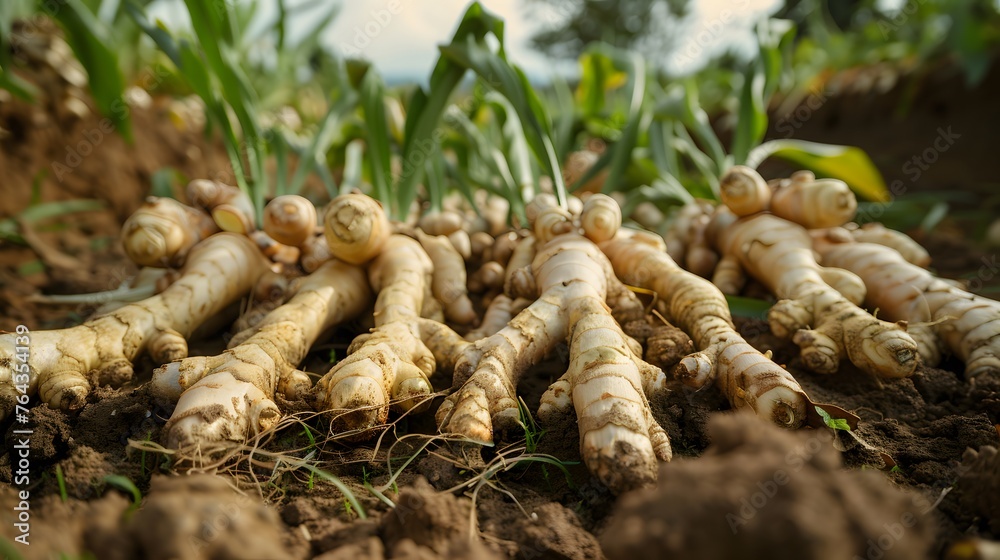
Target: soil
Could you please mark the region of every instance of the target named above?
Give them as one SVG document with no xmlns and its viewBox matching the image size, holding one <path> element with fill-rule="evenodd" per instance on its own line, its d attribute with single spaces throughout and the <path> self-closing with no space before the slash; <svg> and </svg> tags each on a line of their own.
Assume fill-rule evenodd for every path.
<svg viewBox="0 0 1000 560">
<path fill-rule="evenodd" d="M 144 388 L 154 365 L 144 358 L 137 366 L 135 380 L 122 388 L 98 388 L 77 414 L 36 406 L 30 414 L 30 496 L 25 507 L 14 484 L 20 435 L 11 419 L 2 424 L 6 445 L 0 464 L 0 551 L 10 558 L 317 558 L 625 558 L 680 553 L 684 557 L 939 558 L 952 543 L 969 536 L 1000 540 L 1000 459 L 1000 394 L 996 385 L 966 383 L 957 361 L 919 370 L 911 379 L 877 380 L 846 365 L 835 375 L 823 376 L 803 371 L 794 345 L 774 338 L 760 320 L 740 320 L 737 327 L 752 344 L 788 367 L 814 400 L 846 408 L 861 417 L 854 434 L 824 429 L 785 433 L 752 417 L 731 414 L 723 397 L 713 389 L 695 392 L 678 384 L 653 410 L 670 435 L 676 459 L 661 468 L 659 486 L 617 497 L 591 478 L 579 461 L 576 427 L 543 433 L 536 450 L 564 461 L 563 467 L 522 460 L 484 478 L 484 464 L 518 457 L 517 449 L 485 449 L 479 454 L 438 441 L 422 448 L 435 429 L 431 413 L 402 418 L 381 442 L 352 445 L 313 436 L 326 433 L 321 421 L 305 418 L 276 433 L 262 453 L 210 473 L 178 474 L 167 455 L 139 448 L 156 440 L 169 412 L 156 406 Z M 75 269 L 38 262 L 37 248 L 5 243 L 0 247 L 0 330 L 24 324 L 34 331 L 81 322 L 94 306 L 44 306 L 24 300 L 32 293 L 79 293 L 113 288 L 135 272 L 114 241 L 119 223 L 146 195 L 152 173 L 169 164 L 189 176 L 205 175 L 224 161 L 216 146 L 199 135 L 178 130 L 156 105 L 133 111 L 135 145 L 111 135 L 63 182 L 44 175 L 40 197 L 46 201 L 94 197 L 107 201 L 107 210 L 61 217 L 38 229 L 44 244 L 81 262 Z M 97 117 L 66 121 L 55 108 L 10 100 L 0 103 L 0 128 L 18 135 L 1 141 L 0 162 L 10 196 L 0 199 L 0 219 L 26 208 L 32 183 Z M 974 271 L 983 255 L 968 244 L 943 235 L 926 240 L 940 273 L 957 278 Z M 536 410 L 541 393 L 565 367 L 565 352 L 560 352 L 528 374 L 520 390 L 529 409 Z M 323 477 L 275 460 L 275 454 L 303 457 L 308 451 L 358 499 L 355 505 Z M 331 347 L 340 350 L 350 337 L 342 332 L 310 355 L 307 370 L 324 371 Z M 224 343 L 216 334 L 192 346 L 192 355 L 219 353 Z M 23 510 L 30 521 L 29 547 L 14 543 Z M 121 478 L 128 478 L 142 498 L 137 506 Z M 35 113 L 49 115 L 50 123 L 39 129 Z M 379 488 L 393 508 L 365 486 Z M 291 411 L 303 403 L 285 403 Z"/>
</svg>

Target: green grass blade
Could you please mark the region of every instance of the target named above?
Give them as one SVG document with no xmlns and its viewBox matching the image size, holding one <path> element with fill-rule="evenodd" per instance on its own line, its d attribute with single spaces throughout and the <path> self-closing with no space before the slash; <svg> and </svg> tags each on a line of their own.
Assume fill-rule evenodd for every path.
<svg viewBox="0 0 1000 560">
<path fill-rule="evenodd" d="M 276 128 L 272 128 L 270 132 L 272 136 L 273 140 L 271 144 L 276 167 L 275 180 L 275 196 L 285 195 L 289 193 L 288 166 L 289 154 L 291 147 L 288 140 L 280 129 Z M 302 167 L 304 163 L 300 159 L 299 167 Z"/>
<path fill-rule="evenodd" d="M 507 98 L 521 120 L 529 145 L 542 165 L 553 181 L 553 188 L 560 204 L 566 206 L 566 190 L 563 182 L 560 163 L 556 155 L 552 137 L 551 123 L 547 111 L 524 74 L 518 67 L 507 62 L 503 56 L 502 48 L 496 53 L 492 52 L 483 41 L 474 41 L 468 40 L 463 43 L 441 47 L 442 54 L 462 66 L 470 68 L 488 84 Z M 502 28 L 499 33 L 493 32 L 502 43 Z"/>
<path fill-rule="evenodd" d="M 763 320 L 767 320 L 767 314 L 771 307 L 770 303 L 763 300 L 745 297 L 726 295 L 726 299 L 729 306 L 730 312 L 733 316 Z"/>
<path fill-rule="evenodd" d="M 181 57 L 177 43 L 169 32 L 162 28 L 150 23 L 143 8 L 134 0 L 125 0 L 125 10 L 137 26 L 150 37 L 161 51 L 180 69 L 182 68 Z"/>
<path fill-rule="evenodd" d="M 316 476 L 330 483 L 340 491 L 348 501 L 361 519 L 367 518 L 366 512 L 351 490 L 337 477 L 330 473 L 309 464 L 302 465 Z"/>
<path fill-rule="evenodd" d="M 375 198 L 388 207 L 391 203 L 391 148 L 389 144 L 390 137 L 386 114 L 385 101 L 385 86 L 382 79 L 373 67 L 369 67 L 360 88 L 361 105 L 363 109 L 365 119 L 371 177 L 375 192 Z"/>
<path fill-rule="evenodd" d="M 620 189 L 625 172 L 632 158 L 632 154 L 638 142 L 640 126 L 645 114 L 643 109 L 646 89 L 646 72 L 645 63 L 642 57 L 634 53 L 616 53 L 622 64 L 627 64 L 629 68 L 628 79 L 630 98 L 628 116 L 621 137 L 612 149 L 612 154 L 608 174 L 602 189 L 603 193 L 610 193 Z"/>
<path fill-rule="evenodd" d="M 336 181 L 327 165 L 323 164 L 318 164 L 315 169 L 317 174 L 323 183 L 328 195 L 331 199 L 338 195 L 338 189 Z"/>
<path fill-rule="evenodd" d="M 0 89 L 9 91 L 18 97 L 26 101 L 33 101 L 39 92 L 35 86 L 4 68 L 4 64 L 0 63 Z M 6 48 L 1 45 L 0 48 Z"/>
<path fill-rule="evenodd" d="M 758 145 L 766 132 L 768 120 L 764 94 L 766 79 L 763 64 L 759 63 L 753 65 L 753 70 L 745 76 L 739 99 L 738 119 L 734 135 L 731 153 L 736 164 L 743 164 L 752 148 Z"/>
<path fill-rule="evenodd" d="M 650 155 L 661 175 L 667 175 L 675 178 L 680 176 L 681 170 L 676 150 L 673 145 L 674 133 L 669 123 L 654 120 L 648 130 Z"/>
<path fill-rule="evenodd" d="M 695 167 L 701 175 L 700 180 L 707 186 L 712 198 L 719 200 L 719 173 L 715 162 L 708 155 L 701 151 L 682 123 L 677 122 L 674 128 L 676 139 L 675 147 L 679 153 L 686 155 L 688 159 Z"/>
<path fill-rule="evenodd" d="M 600 156 L 573 184 L 568 187 L 570 192 L 575 192 L 588 182 L 599 174 L 609 166 L 614 155 L 614 150 L 605 150 Z"/>
<path fill-rule="evenodd" d="M 441 211 L 443 208 L 442 204 L 446 191 L 444 162 L 444 158 L 439 148 L 426 162 L 426 187 L 428 195 L 428 200 L 431 210 Z"/>
<path fill-rule="evenodd" d="M 107 484 L 129 494 L 132 499 L 132 504 L 129 508 L 126 513 L 130 513 L 139 507 L 142 500 L 141 492 L 131 479 L 121 475 L 113 474 L 104 476 L 103 481 Z"/>
<path fill-rule="evenodd" d="M 402 174 L 396 186 L 396 197 L 392 215 L 398 219 L 404 219 L 416 194 L 416 188 L 422 177 L 424 162 L 440 139 L 439 124 L 452 93 L 459 84 L 467 69 L 442 55 L 438 60 L 432 72 L 428 90 L 417 88 L 410 101 L 405 127 L 405 137 L 402 160 Z M 502 37 L 502 22 L 484 10 L 478 2 L 473 2 L 466 11 L 452 39 L 452 44 L 458 44 L 471 37 L 483 38 L 488 32 L 499 30 Z"/>
<path fill-rule="evenodd" d="M 131 144 L 132 136 L 128 110 L 124 100 L 125 82 L 120 69 L 116 47 L 109 29 L 79 0 L 61 0 L 60 3 L 42 3 L 43 9 L 62 26 L 66 34 L 67 41 L 78 59 L 88 73 L 88 83 L 97 106 L 101 113 L 112 120 L 123 137 Z"/>
<path fill-rule="evenodd" d="M 521 219 L 523 223 L 527 223 L 524 213 L 524 205 L 518 184 L 511 171 L 505 155 L 500 150 L 493 146 L 482 132 L 472 122 L 468 117 L 454 106 L 448 109 L 447 120 L 467 139 L 470 147 L 477 155 L 479 159 L 487 165 L 492 176 L 499 179 L 504 188 L 499 194 L 511 202 L 511 211 Z M 467 170 L 472 166 L 466 165 Z"/>
<path fill-rule="evenodd" d="M 555 102 L 554 106 L 560 108 L 553 116 L 553 141 L 558 161 L 564 161 L 572 148 L 574 127 L 577 122 L 574 107 L 573 93 L 565 79 L 557 75 L 552 78 L 552 86 L 555 96 Z"/>
<path fill-rule="evenodd" d="M 758 146 L 766 133 L 768 122 L 767 110 L 770 99 L 779 86 L 783 64 L 782 60 L 783 52 L 794 39 L 795 25 L 789 20 L 765 20 L 760 21 L 757 27 L 758 43 L 760 47 L 759 57 L 752 67 L 751 71 L 744 76 L 744 83 L 741 91 L 737 125 L 731 151 L 734 163 L 744 164 L 750 151 Z"/>
<path fill-rule="evenodd" d="M 316 166 L 325 165 L 324 159 L 334 140 L 334 135 L 341 124 L 344 117 L 349 114 L 357 103 L 357 96 L 353 91 L 344 90 L 339 98 L 331 104 L 318 129 L 306 149 L 300 155 L 299 164 L 292 179 L 289 183 L 288 191 L 292 193 L 299 193 L 308 175 Z"/>
<path fill-rule="evenodd" d="M 402 159 L 402 173 L 396 185 L 396 196 L 392 210 L 394 217 L 403 220 L 416 195 L 416 188 L 422 177 L 424 161 L 433 149 L 440 133 L 438 129 L 440 119 L 444 112 L 451 94 L 457 86 L 465 72 L 464 68 L 448 64 L 443 72 L 435 71 L 435 76 L 432 80 L 429 94 L 418 88 L 414 94 L 406 120 L 404 149 Z"/>
<path fill-rule="evenodd" d="M 517 197 L 517 206 L 522 206 L 536 194 L 535 190 L 539 182 L 539 178 L 536 169 L 532 164 L 529 145 L 520 120 L 517 116 L 515 109 L 505 97 L 494 91 L 487 93 L 485 100 L 502 124 L 501 129 L 510 174 L 515 180 L 517 187 L 514 193 Z"/>
<path fill-rule="evenodd" d="M 249 194 L 251 193 L 242 159 L 240 155 L 241 145 L 225 106 L 217 94 L 207 65 L 193 44 L 187 40 L 176 40 L 165 28 L 151 24 L 141 7 L 133 0 L 127 0 L 126 10 L 132 19 L 157 45 L 174 63 L 178 70 L 178 74 L 185 82 L 205 103 L 207 115 L 212 123 L 219 127 L 225 149 L 235 176 L 235 180 L 240 189 Z"/>
<path fill-rule="evenodd" d="M 699 92 L 697 84 L 692 78 L 684 81 L 684 102 L 683 107 L 685 116 L 684 123 L 690 130 L 694 137 L 707 148 L 707 153 L 715 164 L 716 173 L 720 175 L 725 166 L 726 153 L 721 142 L 712 127 L 707 112 L 699 106 Z"/>
<path fill-rule="evenodd" d="M 266 158 L 266 148 L 255 109 L 256 96 L 233 54 L 237 41 L 237 33 L 231 14 L 232 7 L 228 4 L 217 5 L 196 0 L 185 0 L 194 31 L 211 72 L 221 87 L 222 96 L 226 103 L 233 111 L 242 130 L 243 138 L 243 153 L 247 159 L 244 173 L 259 221 L 262 212 L 264 195 L 267 188 L 263 165 Z M 243 158 L 237 158 L 242 167 Z"/>
</svg>

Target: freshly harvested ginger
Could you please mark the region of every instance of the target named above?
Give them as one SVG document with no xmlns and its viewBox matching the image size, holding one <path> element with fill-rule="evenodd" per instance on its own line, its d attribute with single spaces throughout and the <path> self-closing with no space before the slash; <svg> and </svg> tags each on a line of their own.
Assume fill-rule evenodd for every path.
<svg viewBox="0 0 1000 560">
<path fill-rule="evenodd" d="M 274 401 L 277 392 L 290 399 L 305 397 L 312 385 L 305 373 L 296 369 L 318 337 L 326 330 L 359 314 L 368 306 L 371 294 L 361 268 L 331 259 L 312 274 L 299 280 L 293 297 L 286 303 L 267 314 L 258 325 L 236 335 L 223 355 L 208 357 L 194 357 L 166 364 L 155 371 L 151 389 L 153 395 L 162 400 L 177 403 L 164 429 L 166 447 L 180 450 L 185 458 L 196 458 L 206 444 L 225 440 L 241 442 L 276 423 L 281 414 Z"/>
<path fill-rule="evenodd" d="M 734 328 L 726 299 L 716 287 L 706 280 L 682 269 L 666 254 L 659 239 L 639 233 L 627 235 L 623 231 L 614 239 L 601 244 L 601 248 L 609 257 L 617 275 L 630 285 L 653 290 L 663 299 L 669 312 L 668 319 L 689 334 L 700 351 L 682 359 L 674 374 L 691 387 L 700 388 L 713 381 L 735 409 L 750 408 L 758 415 L 780 426 L 793 429 L 801 426 L 806 417 L 808 399 L 799 385 L 789 373 L 748 344 Z"/>
<path fill-rule="evenodd" d="M 835 373 L 844 356 L 864 371 L 886 377 L 904 377 L 912 374 L 917 364 L 917 345 L 906 332 L 906 325 L 880 321 L 858 306 L 864 298 L 864 287 L 859 278 L 845 270 L 820 266 L 814 255 L 811 236 L 804 227 L 768 213 L 757 214 L 740 219 L 725 211 L 719 211 L 713 220 L 715 243 L 723 257 L 713 279 L 726 293 L 742 286 L 744 269 L 760 281 L 781 300 L 768 312 L 771 331 L 780 338 L 791 338 L 800 348 L 805 365 L 818 373 Z"/>
<path fill-rule="evenodd" d="M 37 392 L 42 401 L 55 408 L 74 409 L 82 406 L 93 385 L 124 383 L 132 377 L 134 360 L 144 351 L 148 351 L 154 360 L 163 363 L 187 356 L 186 340 L 196 328 L 251 291 L 256 281 L 268 268 L 268 264 L 248 238 L 237 234 L 221 233 L 210 237 L 192 248 L 179 278 L 158 295 L 122 307 L 112 312 L 67 329 L 32 332 L 31 337 L 30 374 L 25 393 L 30 394 Z M 12 410 L 21 380 L 14 375 L 16 333 L 0 334 L 0 410 L 5 417 Z"/>
<path fill-rule="evenodd" d="M 1000 302 L 975 295 L 940 279 L 921 267 L 906 261 L 898 251 L 880 244 L 854 242 L 830 243 L 828 237 L 826 242 L 819 241 L 816 246 L 825 264 L 846 269 L 860 276 L 868 288 L 867 302 L 871 306 L 878 308 L 881 315 L 890 320 L 908 322 L 908 331 L 916 342 L 923 361 L 932 367 L 941 361 L 942 350 L 948 350 L 966 363 L 966 377 L 970 379 L 1000 375 Z"/>
<path fill-rule="evenodd" d="M 538 250 L 529 270 L 539 297 L 495 334 L 463 347 L 455 367 L 455 385 L 459 389 L 448 397 L 436 414 L 441 432 L 459 434 L 475 442 L 491 443 L 496 433 L 516 430 L 519 413 L 515 390 L 519 377 L 563 340 L 570 341 L 570 368 L 544 395 L 538 416 L 543 423 L 552 423 L 572 409 L 576 410 L 581 440 L 581 454 L 590 471 L 616 492 L 647 484 L 656 478 L 657 460 L 670 460 L 671 452 L 667 435 L 653 417 L 646 396 L 662 389 L 665 377 L 662 371 L 640 359 L 633 341 L 622 332 L 606 303 L 609 292 L 628 291 L 615 276 L 610 263 L 591 240 L 576 233 L 569 215 L 556 207 L 542 210 L 533 223 Z M 607 220 L 593 220 L 604 225 Z"/>
</svg>

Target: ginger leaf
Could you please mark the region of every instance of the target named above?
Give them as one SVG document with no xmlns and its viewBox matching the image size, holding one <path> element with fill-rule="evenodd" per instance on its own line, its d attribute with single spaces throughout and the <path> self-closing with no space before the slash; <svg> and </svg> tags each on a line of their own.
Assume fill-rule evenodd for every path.
<svg viewBox="0 0 1000 560">
<path fill-rule="evenodd" d="M 842 418 L 834 418 L 827 412 L 819 406 L 815 406 L 815 410 L 822 418 L 826 426 L 834 430 L 851 431 L 851 428 L 847 420 Z"/>
</svg>

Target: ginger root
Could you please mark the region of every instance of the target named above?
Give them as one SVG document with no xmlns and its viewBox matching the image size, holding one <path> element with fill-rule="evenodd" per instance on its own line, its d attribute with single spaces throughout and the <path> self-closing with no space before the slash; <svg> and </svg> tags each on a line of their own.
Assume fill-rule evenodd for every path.
<svg viewBox="0 0 1000 560">
<path fill-rule="evenodd" d="M 217 226 L 207 214 L 169 198 L 148 197 L 145 203 L 126 220 L 122 227 L 121 240 L 125 252 L 131 260 L 139 266 L 158 267 L 162 268 L 181 266 L 189 251 L 199 242 L 218 231 Z"/>
<path fill-rule="evenodd" d="M 394 233 L 382 246 L 381 251 L 367 266 L 369 282 L 377 295 L 374 312 L 375 328 L 369 333 L 358 336 L 350 346 L 347 357 L 335 365 L 314 387 L 313 396 L 315 409 L 328 413 L 334 422 L 333 428 L 338 432 L 357 430 L 364 435 L 366 430 L 386 421 L 390 403 L 405 411 L 415 406 L 432 391 L 428 378 L 435 371 L 436 363 L 433 355 L 422 340 L 421 325 L 432 323 L 442 330 L 447 328 L 442 324 L 421 319 L 422 313 L 430 299 L 432 262 L 418 242 L 404 235 Z"/>
<path fill-rule="evenodd" d="M 305 373 L 296 369 L 319 336 L 325 331 L 361 313 L 369 305 L 371 294 L 361 268 L 331 259 L 312 274 L 299 280 L 294 295 L 288 302 L 268 313 L 258 325 L 236 334 L 223 354 L 211 357 L 193 357 L 167 364 L 155 370 L 150 392 L 159 399 L 177 404 L 164 429 L 166 446 L 194 456 L 205 443 L 227 440 L 241 442 L 276 423 L 281 414 L 273 399 L 279 393 L 292 400 L 306 396 L 312 384 Z"/>
<path fill-rule="evenodd" d="M 870 243 L 828 243 L 818 242 L 817 247 L 824 263 L 846 269 L 860 276 L 868 288 L 867 303 L 879 309 L 879 313 L 890 320 L 908 322 L 908 331 L 916 342 L 923 362 L 933 366 L 940 362 L 942 350 L 946 348 L 966 363 L 966 377 L 970 379 L 1000 374 L 1000 302 L 974 295 L 934 276 L 922 267 L 909 263 L 898 251 L 882 245 Z"/>
<path fill-rule="evenodd" d="M 317 226 L 317 212 L 315 206 L 308 200 L 298 195 L 283 195 L 275 198 L 268 203 L 264 210 L 263 221 L 263 228 L 267 235 L 281 244 L 296 247 L 300 247 L 311 238 Z"/>
<path fill-rule="evenodd" d="M 190 182 L 186 188 L 186 195 L 190 204 L 208 211 L 220 229 L 224 231 L 243 234 L 248 234 L 256 229 L 253 204 L 248 195 L 236 187 L 219 182 L 203 179 L 197 179 Z"/>
<path fill-rule="evenodd" d="M 734 287 L 741 283 L 731 276 L 742 269 L 748 271 L 781 300 L 768 312 L 771 331 L 781 338 L 791 338 L 800 347 L 805 366 L 819 373 L 834 373 L 844 356 L 864 371 L 887 377 L 904 377 L 912 374 L 917 364 L 917 345 L 906 332 L 905 324 L 894 324 L 879 320 L 857 306 L 864 292 L 860 279 L 845 270 L 820 267 L 814 256 L 809 232 L 801 226 L 765 212 L 737 220 L 729 213 L 720 210 L 713 221 L 715 243 L 723 258 L 713 280 L 716 285 Z M 850 294 L 849 299 L 838 288 Z"/>
<path fill-rule="evenodd" d="M 605 303 L 609 292 L 627 291 L 615 277 L 609 261 L 592 241 L 574 231 L 569 214 L 557 208 L 544 209 L 536 216 L 534 226 L 538 250 L 529 269 L 539 297 L 497 333 L 462 348 L 455 367 L 454 385 L 460 388 L 446 399 L 436 414 L 441 433 L 458 434 L 481 444 L 491 444 L 495 434 L 515 430 L 520 415 L 514 390 L 521 375 L 563 340 L 570 340 L 570 369 L 545 392 L 538 414 L 544 424 L 556 423 L 572 408 L 576 410 L 581 440 L 581 455 L 591 472 L 616 493 L 652 482 L 657 474 L 657 460 L 670 460 L 671 452 L 667 435 L 654 419 L 646 396 L 661 391 L 666 378 L 661 370 L 643 361 L 636 351 L 634 341 L 624 334 Z"/>
<path fill-rule="evenodd" d="M 930 265 L 931 258 L 928 252 L 912 238 L 903 233 L 887 228 L 881 224 L 872 222 L 859 227 L 849 228 L 851 237 L 858 242 L 879 244 L 894 249 L 909 263 L 925 268 Z"/>
<path fill-rule="evenodd" d="M 477 318 L 473 305 L 468 296 L 465 261 L 447 237 L 429 235 L 418 229 L 416 232 L 417 238 L 431 260 L 433 265 L 432 282 L 432 291 L 435 298 L 442 304 L 445 317 L 449 320 L 462 325 L 471 325 L 476 322 Z"/>
<path fill-rule="evenodd" d="M 738 216 L 745 217 L 768 210 L 777 216 L 811 229 L 827 228 L 843 225 L 854 217 L 857 207 L 856 197 L 845 182 L 835 179 L 817 179 L 811 171 L 794 172 L 790 178 L 766 182 L 756 170 L 742 165 L 731 167 L 720 181 L 720 193 L 723 204 Z"/>
<path fill-rule="evenodd" d="M 268 268 L 268 264 L 248 237 L 220 232 L 201 242 L 192 249 L 178 279 L 158 295 L 122 307 L 112 312 L 67 329 L 34 332 L 30 334 L 30 375 L 14 374 L 15 334 L 0 334 L 0 414 L 8 415 L 18 393 L 34 394 L 36 390 L 41 400 L 54 408 L 73 409 L 81 407 L 93 386 L 104 384 L 118 385 L 132 378 L 134 360 L 144 351 L 148 351 L 154 360 L 163 363 L 187 356 L 186 340 L 196 328 L 251 291 L 255 282 Z"/>
<path fill-rule="evenodd" d="M 808 400 L 803 390 L 789 373 L 749 345 L 734 328 L 725 298 L 721 292 L 708 281 L 681 269 L 665 252 L 659 240 L 639 233 L 629 236 L 622 232 L 615 239 L 601 244 L 601 248 L 610 259 L 619 278 L 631 285 L 655 291 L 663 300 L 669 313 L 668 319 L 690 335 L 699 351 L 682 359 L 674 374 L 691 387 L 700 388 L 713 381 L 735 409 L 750 408 L 761 417 L 785 428 L 798 428 L 806 418 Z"/>
</svg>

